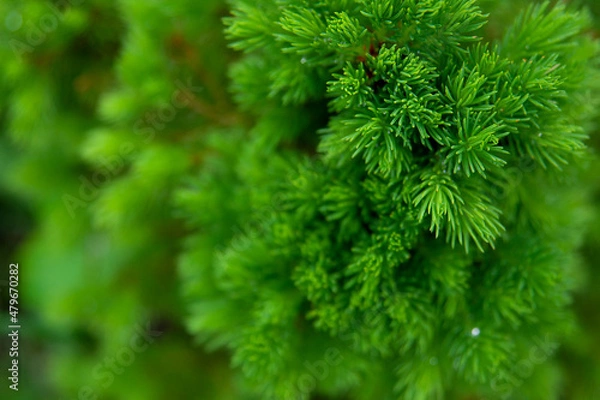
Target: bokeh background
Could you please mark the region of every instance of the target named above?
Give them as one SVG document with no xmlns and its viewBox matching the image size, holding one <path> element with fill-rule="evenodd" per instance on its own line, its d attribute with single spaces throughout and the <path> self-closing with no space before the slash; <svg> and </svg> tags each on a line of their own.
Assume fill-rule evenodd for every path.
<svg viewBox="0 0 600 400">
<path fill-rule="evenodd" d="M 0 291 L 3 307 L 0 320 L 3 330 L 8 324 L 8 264 L 19 263 L 20 377 L 18 394 L 10 391 L 5 377 L 9 362 L 6 335 L 2 338 L 0 399 L 249 399 L 237 371 L 231 369 L 229 355 L 221 351 L 212 351 L 194 342 L 185 327 L 186 304 L 176 261 L 186 239 L 186 227 L 173 208 L 173 193 L 184 175 L 203 161 L 202 138 L 209 132 L 252 126 L 252 117 L 247 111 L 238 109 L 230 95 L 227 73 L 228 65 L 238 56 L 226 46 L 221 19 L 230 13 L 222 0 L 137 1 L 133 0 L 1 0 L 0 11 Z M 581 248 L 582 274 L 573 302 L 581 330 L 562 345 L 549 367 L 556 369 L 557 388 L 556 399 L 600 399 L 600 215 L 600 133 L 589 138 L 591 151 L 587 178 L 593 189 L 593 207 L 585 211 L 589 222 L 586 244 Z M 481 5 L 492 17 L 484 32 L 492 39 L 498 36 L 527 1 L 481 0 Z M 571 3 L 587 8 L 595 19 L 593 35 L 600 35 L 600 0 L 583 0 Z"/>
</svg>

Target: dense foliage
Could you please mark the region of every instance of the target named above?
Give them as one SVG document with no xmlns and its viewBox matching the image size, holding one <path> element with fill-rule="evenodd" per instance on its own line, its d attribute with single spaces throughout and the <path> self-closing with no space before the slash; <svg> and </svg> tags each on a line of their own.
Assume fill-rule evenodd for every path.
<svg viewBox="0 0 600 400">
<path fill-rule="evenodd" d="M 17 253 L 6 254 L 22 263 L 23 308 L 28 320 L 25 357 L 43 359 L 47 380 L 23 386 L 23 396 L 114 399 L 484 399 L 591 399 L 598 387 L 600 351 L 593 338 L 600 326 L 585 304 L 598 304 L 593 268 L 600 236 L 593 201 L 598 192 L 597 161 L 588 144 L 597 121 L 599 49 L 591 14 L 576 4 L 481 0 L 263 0 L 140 2 L 124 0 L 61 3 L 7 1 L 0 4 L 4 21 L 0 51 L 0 157 L 4 237 L 24 236 L 11 226 L 34 226 Z M 150 343 L 131 363 L 119 362 L 123 348 L 143 330 Z M 23 373 L 32 376 L 36 367 L 30 364 Z"/>
</svg>

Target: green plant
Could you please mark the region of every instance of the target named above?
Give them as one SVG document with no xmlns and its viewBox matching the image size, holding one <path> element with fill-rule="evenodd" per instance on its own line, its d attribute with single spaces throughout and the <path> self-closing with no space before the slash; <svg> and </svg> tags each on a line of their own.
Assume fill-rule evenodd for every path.
<svg viewBox="0 0 600 400">
<path fill-rule="evenodd" d="M 226 20 L 228 38 L 245 55 L 231 68 L 232 89 L 240 105 L 256 116 L 257 122 L 248 135 L 226 136 L 220 131 L 206 139 L 213 152 L 177 199 L 198 231 L 181 261 L 183 281 L 193 304 L 190 327 L 211 345 L 231 348 L 234 362 L 265 397 L 287 399 L 308 398 L 313 391 L 362 399 L 385 398 L 424 399 L 478 394 L 487 396 L 546 399 L 553 393 L 553 368 L 537 368 L 572 330 L 572 318 L 568 305 L 576 274 L 587 192 L 578 177 L 578 166 L 586 157 L 585 140 L 593 108 L 592 93 L 598 44 L 582 33 L 591 25 L 587 15 L 560 5 L 529 5 L 499 39 L 481 37 L 487 18 L 474 1 L 353 0 L 291 1 L 233 1 L 233 16 Z M 530 386 L 510 381 L 523 359 Z M 536 363 L 529 360 L 543 342 L 548 344 Z"/>
<path fill-rule="evenodd" d="M 592 19 L 582 5 L 598 10 L 594 0 L 536 4 L 514 0 L 222 0 L 135 1 L 131 0 L 5 1 L 0 2 L 0 209 L 3 264 L 21 263 L 22 383 L 18 398 L 103 399 L 408 399 L 589 399 L 599 392 L 600 350 L 593 340 L 599 329 L 594 271 L 599 236 L 597 225 L 598 161 L 590 149 L 599 137 L 587 138 L 598 122 L 598 43 Z"/>
</svg>

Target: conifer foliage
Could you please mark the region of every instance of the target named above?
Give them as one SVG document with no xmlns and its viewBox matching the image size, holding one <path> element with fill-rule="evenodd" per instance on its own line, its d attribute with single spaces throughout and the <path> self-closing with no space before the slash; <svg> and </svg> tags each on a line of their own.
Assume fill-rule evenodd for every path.
<svg viewBox="0 0 600 400">
<path fill-rule="evenodd" d="M 254 114 L 257 121 L 249 134 L 238 140 L 224 139 L 220 132 L 208 138 L 208 145 L 214 152 L 176 200 L 198 232 L 190 240 L 180 263 L 186 294 L 193 304 L 189 325 L 209 345 L 232 349 L 234 363 L 265 398 L 308 399 L 313 392 L 359 399 L 439 399 L 479 394 L 496 398 L 526 398 L 521 386 L 510 380 L 516 365 L 543 346 L 547 350 L 572 330 L 572 318 L 568 306 L 581 238 L 583 189 L 576 182 L 593 104 L 591 95 L 597 44 L 584 33 L 591 24 L 586 14 L 562 5 L 538 4 L 525 8 L 499 38 L 485 33 L 488 17 L 474 0 L 391 0 L 255 1 L 234 0 L 226 31 L 232 47 L 244 54 L 231 70 L 232 88 L 239 105 Z M 543 398 L 550 390 L 552 370 L 535 366 L 533 388 L 527 398 Z"/>
<path fill-rule="evenodd" d="M 599 234 L 589 200 L 598 195 L 597 160 L 588 147 L 588 137 L 598 126 L 600 48 L 591 18 L 579 1 L 465 0 L 88 0 L 39 1 L 0 0 L 0 196 L 3 236 L 23 243 L 14 255 L 0 246 L 2 264 L 21 262 L 20 301 L 24 317 L 22 398 L 313 400 L 506 400 L 591 399 L 594 395 L 590 382 L 600 381 L 600 349 L 590 344 L 600 328 L 597 317 L 577 322 L 577 315 L 593 314 L 575 296 L 599 299 L 593 287 L 582 288 L 582 264 L 597 262 Z M 26 220 L 28 235 L 12 226 Z"/>
</svg>

